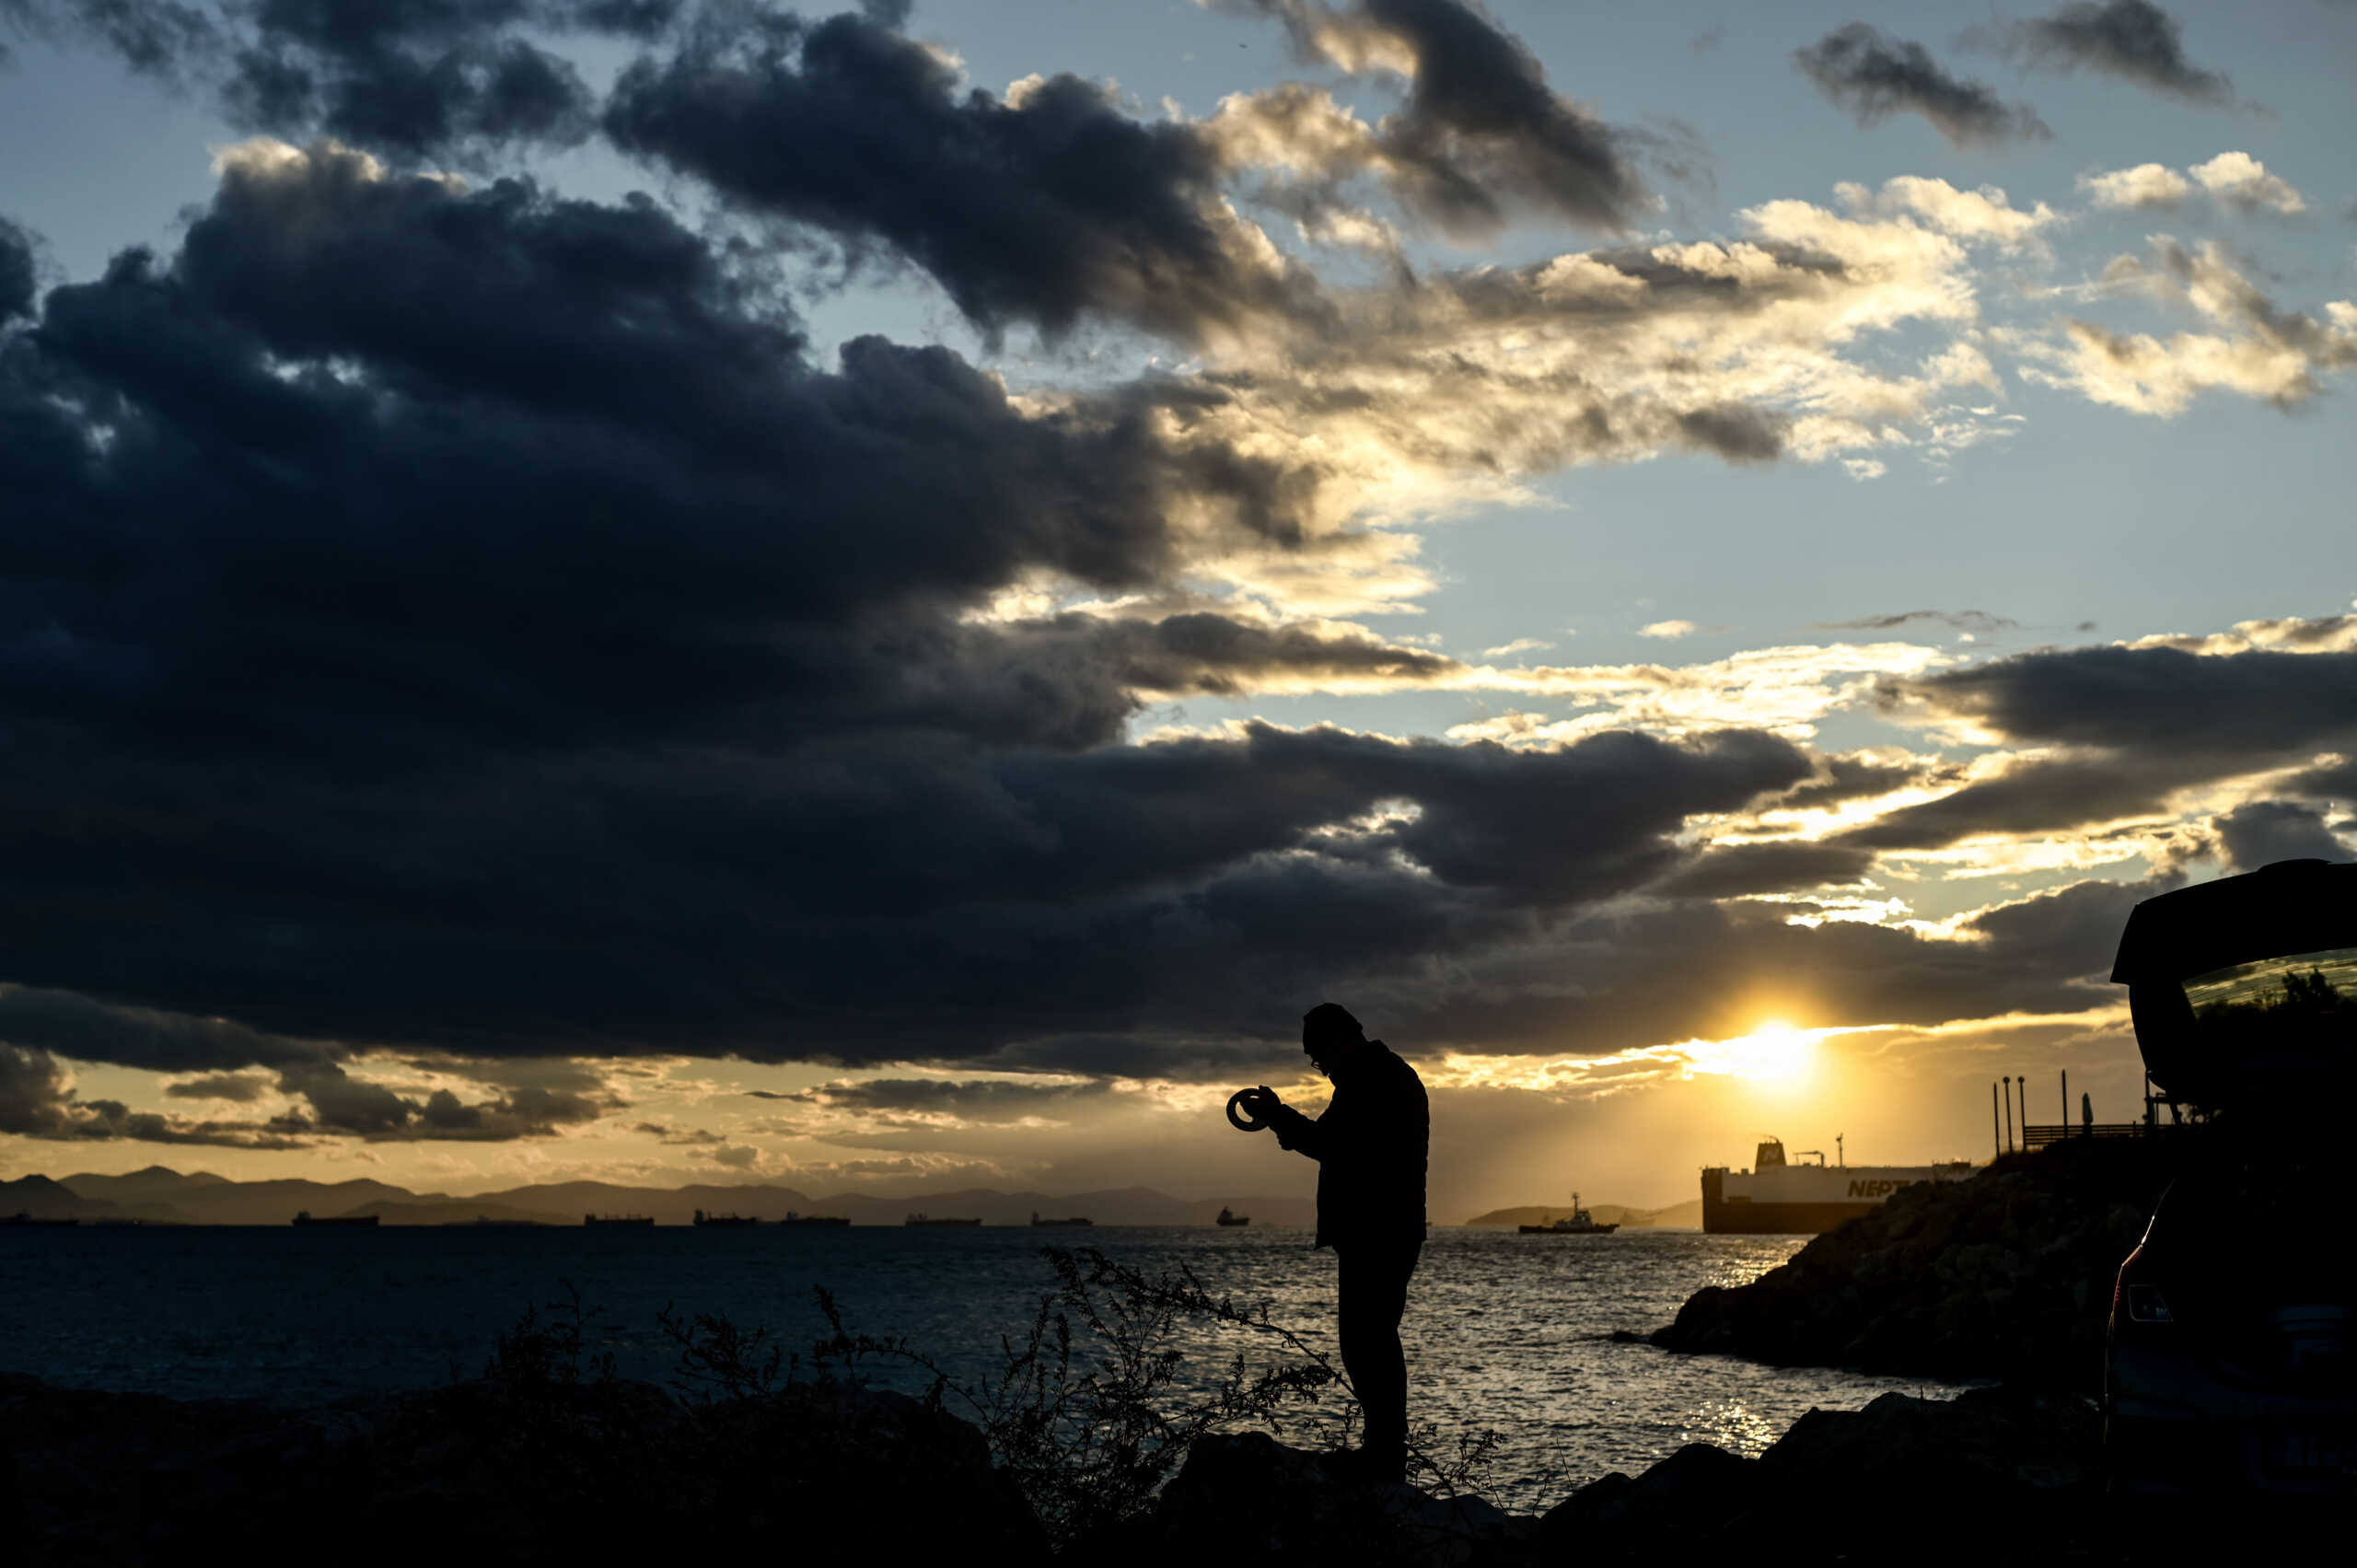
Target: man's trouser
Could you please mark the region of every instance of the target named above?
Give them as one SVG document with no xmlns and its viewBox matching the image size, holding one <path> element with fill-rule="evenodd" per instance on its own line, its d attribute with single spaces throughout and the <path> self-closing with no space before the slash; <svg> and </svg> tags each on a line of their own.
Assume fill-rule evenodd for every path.
<svg viewBox="0 0 2357 1568">
<path fill-rule="evenodd" d="M 1404 1241 L 1357 1240 L 1338 1246 L 1338 1338 L 1344 1368 L 1358 1396 L 1365 1420 L 1364 1446 L 1370 1453 L 1403 1458 L 1407 1435 L 1407 1379 L 1404 1352 L 1399 1332 L 1405 1307 L 1407 1288 L 1421 1252 L 1421 1238 Z"/>
</svg>

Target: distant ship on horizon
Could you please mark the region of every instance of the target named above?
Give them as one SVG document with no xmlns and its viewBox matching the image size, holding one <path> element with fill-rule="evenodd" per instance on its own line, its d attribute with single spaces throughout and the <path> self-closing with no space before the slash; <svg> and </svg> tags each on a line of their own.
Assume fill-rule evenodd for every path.
<svg viewBox="0 0 2357 1568">
<path fill-rule="evenodd" d="M 852 1222 L 847 1216 L 805 1215 L 790 1209 L 781 1224 L 795 1226 L 848 1226 Z"/>
<path fill-rule="evenodd" d="M 377 1226 L 382 1216 L 376 1214 L 352 1214 L 330 1216 L 315 1216 L 307 1210 L 297 1211 L 291 1223 L 299 1226 Z"/>
<path fill-rule="evenodd" d="M 1082 1227 L 1093 1225 L 1093 1220 L 1085 1216 L 1074 1216 L 1062 1218 L 1043 1217 L 1036 1211 L 1032 1211 L 1029 1224 L 1034 1227 Z"/>
<path fill-rule="evenodd" d="M 980 1226 L 982 1223 L 980 1217 L 965 1218 L 935 1218 L 922 1213 L 909 1214 L 904 1220 L 904 1225 L 915 1227 Z"/>
<path fill-rule="evenodd" d="M 1962 1180 L 1977 1170 L 1968 1160 L 1914 1167 L 1827 1167 L 1821 1151 L 1800 1151 L 1800 1157 L 1815 1156 L 1816 1164 L 1789 1163 L 1782 1141 L 1770 1136 L 1758 1144 L 1752 1169 L 1705 1168 L 1701 1173 L 1702 1229 L 1711 1234 L 1818 1234 L 1879 1208 L 1894 1192 L 1922 1182 Z"/>
<path fill-rule="evenodd" d="M 711 1214 L 698 1208 L 693 1213 L 691 1224 L 697 1227 L 718 1226 L 752 1226 L 759 1223 L 757 1217 L 749 1215 Z"/>
<path fill-rule="evenodd" d="M 1233 1214 L 1228 1207 L 1223 1206 L 1214 1222 L 1217 1225 L 1229 1227 L 1248 1225 L 1250 1221 L 1249 1215 L 1239 1215 Z"/>
<path fill-rule="evenodd" d="M 652 1215 L 633 1214 L 585 1214 L 584 1225 L 594 1227 L 607 1226 L 615 1227 L 652 1227 L 656 1222 Z"/>
<path fill-rule="evenodd" d="M 1587 1209 L 1580 1205 L 1580 1194 L 1575 1191 L 1573 1195 L 1573 1210 L 1570 1215 L 1557 1217 L 1551 1224 L 1542 1225 L 1523 1224 L 1517 1226 L 1520 1235 L 1608 1235 L 1620 1228 L 1620 1222 L 1597 1223 Z"/>
</svg>

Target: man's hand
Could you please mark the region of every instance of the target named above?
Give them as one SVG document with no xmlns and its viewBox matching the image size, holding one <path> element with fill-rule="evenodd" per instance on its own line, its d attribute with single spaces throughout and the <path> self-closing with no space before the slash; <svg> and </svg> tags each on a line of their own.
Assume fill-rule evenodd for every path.
<svg viewBox="0 0 2357 1568">
<path fill-rule="evenodd" d="M 1241 1109 L 1252 1119 L 1265 1123 L 1271 1120 L 1275 1112 L 1283 1108 L 1283 1103 L 1276 1091 L 1268 1086 L 1261 1085 L 1247 1092 Z"/>
</svg>

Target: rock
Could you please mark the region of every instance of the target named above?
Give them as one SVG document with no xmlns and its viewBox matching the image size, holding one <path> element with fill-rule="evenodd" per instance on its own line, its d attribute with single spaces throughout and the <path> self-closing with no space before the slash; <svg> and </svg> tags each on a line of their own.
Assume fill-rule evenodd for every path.
<svg viewBox="0 0 2357 1568">
<path fill-rule="evenodd" d="M 1731 1353 L 1782 1365 L 1817 1365 L 1960 1380 L 1992 1378 L 2092 1394 L 2100 1388 L 2103 1335 L 2115 1276 L 2181 1154 L 2165 1140 L 2067 1143 L 2033 1155 L 2008 1156 L 1969 1180 L 1904 1188 L 1877 1211 L 1815 1238 L 1787 1263 L 1743 1287 L 1698 1291 L 1652 1342 L 1672 1350 Z"/>
<path fill-rule="evenodd" d="M 1346 1456 L 1312 1453 L 1286 1446 L 1263 1433 L 1199 1438 L 1148 1516 L 1079 1544 L 1068 1555 L 1076 1561 L 1118 1560 L 1129 1565 L 1243 1568 L 1264 1564 L 1300 1568 L 1327 1563 L 1381 1568 L 1444 1568 L 1521 1560 L 1515 1547 L 1529 1535 L 1533 1522 L 1511 1516 L 1478 1497 L 1439 1498 L 1403 1483 L 1367 1485 L 1351 1479 Z"/>
<path fill-rule="evenodd" d="M 517 1386 L 487 1380 L 296 1411 L 247 1402 L 194 1402 L 50 1388 L 29 1378 L 0 1378 L 0 1510 L 27 1565 L 182 1560 L 240 1547 L 317 1550 L 340 1562 L 575 1563 L 690 1551 L 774 1554 L 784 1540 L 811 1548 L 827 1541 L 881 1561 L 1044 1560 L 1045 1536 L 972 1427 L 901 1396 L 829 1384 L 798 1385 L 775 1395 L 691 1408 L 653 1385 L 616 1381 Z"/>
</svg>

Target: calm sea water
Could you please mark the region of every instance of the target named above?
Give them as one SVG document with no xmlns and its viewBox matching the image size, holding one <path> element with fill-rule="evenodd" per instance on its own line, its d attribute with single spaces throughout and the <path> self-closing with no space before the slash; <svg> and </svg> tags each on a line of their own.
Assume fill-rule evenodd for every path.
<svg viewBox="0 0 2357 1568">
<path fill-rule="evenodd" d="M 341 1231 L 273 1227 L 0 1229 L 0 1367 L 72 1385 L 174 1395 L 307 1401 L 367 1390 L 427 1385 L 480 1369 L 498 1331 L 574 1287 L 625 1375 L 663 1380 L 674 1358 L 655 1320 L 665 1304 L 770 1328 L 798 1348 L 822 1330 L 810 1287 L 830 1289 L 854 1330 L 905 1335 L 960 1372 L 979 1369 L 1004 1334 L 1019 1334 L 1051 1280 L 1040 1246 L 1090 1244 L 1149 1272 L 1190 1267 L 1208 1288 L 1258 1303 L 1330 1350 L 1335 1263 L 1301 1231 L 1098 1227 L 1089 1231 L 975 1230 L 410 1227 Z M 1953 1386 L 1674 1354 L 1609 1338 L 1662 1325 L 1698 1287 L 1745 1283 L 1788 1258 L 1805 1239 L 1636 1231 L 1590 1238 L 1435 1230 L 1422 1258 L 1405 1325 L 1417 1419 L 1503 1435 L 1492 1492 L 1506 1507 L 1540 1510 L 1608 1470 L 1634 1472 L 1692 1440 L 1757 1454 L 1812 1406 L 1855 1409 L 1887 1388 L 1945 1397 Z"/>
</svg>

